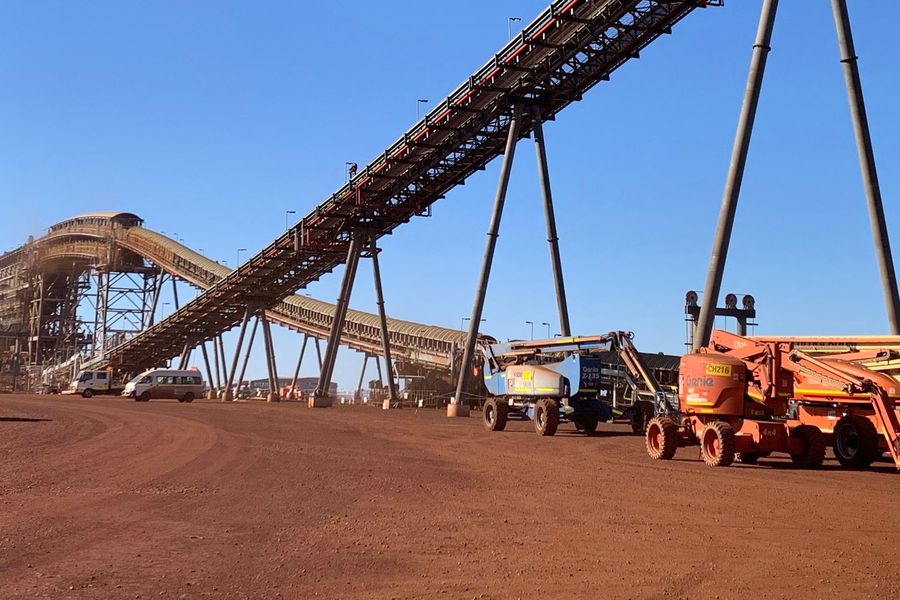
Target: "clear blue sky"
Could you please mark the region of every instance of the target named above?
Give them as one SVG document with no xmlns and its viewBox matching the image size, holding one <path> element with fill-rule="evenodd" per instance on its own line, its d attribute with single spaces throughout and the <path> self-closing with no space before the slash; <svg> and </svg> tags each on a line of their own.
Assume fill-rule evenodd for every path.
<svg viewBox="0 0 900 600">
<path fill-rule="evenodd" d="M 343 182 L 345 161 L 368 162 L 414 122 L 417 97 L 440 100 L 506 42 L 508 16 L 530 21 L 546 4 L 539 0 L 428 2 L 217 2 L 5 2 L 0 5 L 0 204 L 0 248 L 9 249 L 61 219 L 100 209 L 138 212 L 151 228 L 177 234 L 188 244 L 233 267 L 236 247 L 258 250 L 283 229 L 285 210 L 308 211 Z M 545 128 L 573 326 L 577 334 L 634 329 L 639 349 L 678 353 L 684 341 L 683 294 L 702 287 L 760 4 L 758 0 L 727 0 L 726 6 L 696 12 Z M 828 2 L 782 2 L 722 293 L 755 294 L 760 334 L 884 333 L 888 331 Z M 455 328 L 469 314 L 499 165 L 497 160 L 434 206 L 434 217 L 407 224 L 382 243 L 387 310 L 392 316 Z M 526 141 L 519 147 L 485 312 L 484 330 L 500 338 L 529 336 L 526 320 L 557 322 L 532 146 Z M 900 245 L 900 141 L 898 52 L 893 24 L 900 20 L 900 4 L 892 0 L 849 1 L 887 214 L 895 249 Z M 275 335 L 281 373 L 290 372 L 300 336 L 281 330 Z M 360 355 L 342 351 L 336 377 L 342 389 L 355 386 Z M 374 310 L 370 270 L 362 265 L 352 306 Z M 315 297 L 334 301 L 339 271 L 306 290 Z M 261 377 L 264 362 L 257 356 L 250 373 Z"/>
</svg>

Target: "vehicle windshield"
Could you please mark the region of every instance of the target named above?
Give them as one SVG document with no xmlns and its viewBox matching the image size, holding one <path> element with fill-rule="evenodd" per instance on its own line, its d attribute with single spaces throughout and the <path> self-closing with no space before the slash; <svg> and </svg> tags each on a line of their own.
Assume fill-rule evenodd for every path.
<svg viewBox="0 0 900 600">
<path fill-rule="evenodd" d="M 128 382 L 133 384 L 140 383 L 149 383 L 151 380 L 151 376 L 142 374 L 135 377 Z"/>
<path fill-rule="evenodd" d="M 78 381 L 82 381 L 82 382 L 91 380 L 92 378 L 92 373 L 90 372 L 83 372 L 78 379 Z"/>
</svg>

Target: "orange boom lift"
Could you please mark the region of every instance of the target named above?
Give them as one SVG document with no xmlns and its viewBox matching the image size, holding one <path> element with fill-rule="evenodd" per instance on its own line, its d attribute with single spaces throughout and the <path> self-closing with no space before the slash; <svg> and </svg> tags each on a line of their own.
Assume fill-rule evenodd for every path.
<svg viewBox="0 0 900 600">
<path fill-rule="evenodd" d="M 710 344 L 699 351 L 682 357 L 680 365 L 679 407 L 677 414 L 653 418 L 645 434 L 648 453 L 655 459 L 672 459 L 678 447 L 699 445 L 703 459 L 709 466 L 728 466 L 736 459 L 749 464 L 774 452 L 789 454 L 796 465 L 812 469 L 822 464 L 827 446 L 832 445 L 836 458 L 846 467 L 867 467 L 887 449 L 900 469 L 900 420 L 898 416 L 900 382 L 864 364 L 892 354 L 886 347 L 900 344 L 900 337 L 880 338 L 878 343 L 865 338 L 768 338 L 748 337 L 717 330 L 712 333 Z"/>
</svg>

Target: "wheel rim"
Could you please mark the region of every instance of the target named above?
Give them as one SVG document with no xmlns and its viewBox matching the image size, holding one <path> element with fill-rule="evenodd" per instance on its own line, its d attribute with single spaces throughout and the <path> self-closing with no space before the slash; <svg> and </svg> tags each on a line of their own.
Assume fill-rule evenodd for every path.
<svg viewBox="0 0 900 600">
<path fill-rule="evenodd" d="M 493 406 L 489 405 L 489 406 L 485 407 L 485 419 L 488 424 L 493 425 L 496 417 L 495 418 L 494 410 Z"/>
<path fill-rule="evenodd" d="M 842 455 L 848 458 L 854 458 L 858 452 L 860 439 L 859 434 L 854 428 L 848 427 L 844 427 L 836 437 L 835 444 Z"/>
<path fill-rule="evenodd" d="M 720 450 L 720 443 L 716 431 L 709 428 L 704 436 L 703 447 L 704 452 L 713 459 L 718 458 Z"/>
<path fill-rule="evenodd" d="M 541 429 L 545 429 L 547 421 L 547 417 L 546 410 L 542 409 L 543 408 L 538 408 L 538 417 L 537 421 Z"/>
<path fill-rule="evenodd" d="M 648 429 L 648 443 L 654 452 L 659 452 L 662 446 L 661 440 L 662 434 L 660 427 L 657 423 L 652 423 Z"/>
</svg>

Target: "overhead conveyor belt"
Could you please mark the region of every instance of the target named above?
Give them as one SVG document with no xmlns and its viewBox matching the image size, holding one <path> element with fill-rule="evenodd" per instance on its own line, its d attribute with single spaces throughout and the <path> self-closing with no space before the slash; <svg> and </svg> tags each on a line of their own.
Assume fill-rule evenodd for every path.
<svg viewBox="0 0 900 600">
<path fill-rule="evenodd" d="M 126 226 L 95 215 L 68 220 L 53 226 L 47 236 L 35 240 L 33 244 L 1 258 L 0 269 L 12 270 L 32 252 L 37 254 L 36 259 L 43 263 L 83 260 L 88 264 L 102 264 L 109 259 L 108 253 L 126 251 L 148 260 L 166 272 L 188 282 L 201 290 L 208 290 L 231 273 L 231 269 L 211 260 L 166 236 L 141 226 Z M 396 319 L 387 319 L 392 355 L 399 361 L 438 371 L 450 371 L 456 349 L 464 342 L 465 332 Z M 273 304 L 267 302 L 266 318 L 286 327 L 322 339 L 327 338 L 334 317 L 335 305 L 304 296 L 291 295 Z M 361 311 L 349 310 L 341 339 L 341 344 L 360 351 L 379 355 L 383 352 L 377 315 Z"/>
<path fill-rule="evenodd" d="M 540 120 L 549 120 L 628 60 L 638 57 L 640 51 L 697 7 L 722 3 L 712 0 L 559 0 L 546 9 L 515 38 L 352 179 L 291 228 L 234 271 L 211 284 L 207 291 L 161 322 L 109 351 L 106 358 L 112 364 L 133 367 L 152 366 L 181 353 L 186 341 L 206 340 L 238 324 L 248 305 L 276 306 L 286 297 L 344 262 L 352 232 L 363 229 L 378 238 L 428 210 L 429 206 L 502 153 L 513 107 L 526 102 L 537 106 Z M 532 125 L 527 119 L 521 129 L 522 137 L 529 135 Z"/>
</svg>

